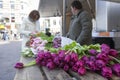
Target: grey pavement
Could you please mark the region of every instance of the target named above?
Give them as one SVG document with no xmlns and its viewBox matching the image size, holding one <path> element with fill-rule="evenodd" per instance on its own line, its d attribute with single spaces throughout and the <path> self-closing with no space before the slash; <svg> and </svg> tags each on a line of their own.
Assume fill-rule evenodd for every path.
<svg viewBox="0 0 120 80">
<path fill-rule="evenodd" d="M 15 63 L 19 61 L 20 59 L 20 57 L 21 53 L 20 55 L 21 50 L 21 46 L 22 42 L 20 41 L 12 41 L 6 42 L 2 41 L 2 43 L 0 40 L 0 80 L 14 80 L 15 72 L 16 74 L 16 69 L 14 67 Z"/>
</svg>

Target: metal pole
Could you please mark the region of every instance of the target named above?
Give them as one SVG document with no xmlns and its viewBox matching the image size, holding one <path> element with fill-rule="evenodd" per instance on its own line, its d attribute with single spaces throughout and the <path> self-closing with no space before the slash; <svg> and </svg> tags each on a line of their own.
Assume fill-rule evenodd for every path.
<svg viewBox="0 0 120 80">
<path fill-rule="evenodd" d="M 95 15 L 90 2 L 91 1 L 87 0 L 87 2 L 91 12 L 93 18 L 95 19 Z"/>
<path fill-rule="evenodd" d="M 66 0 L 63 0 L 63 18 L 62 31 L 62 35 L 65 36 L 66 34 Z"/>
</svg>

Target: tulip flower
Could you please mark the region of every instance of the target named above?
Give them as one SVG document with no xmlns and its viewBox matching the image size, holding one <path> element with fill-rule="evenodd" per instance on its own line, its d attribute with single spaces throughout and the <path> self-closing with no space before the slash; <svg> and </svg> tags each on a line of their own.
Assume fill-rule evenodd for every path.
<svg viewBox="0 0 120 80">
<path fill-rule="evenodd" d="M 113 72 L 118 76 L 120 77 L 120 63 L 116 64 L 115 63 L 112 67 Z"/>
<path fill-rule="evenodd" d="M 16 63 L 14 67 L 18 69 L 20 69 L 24 68 L 24 64 L 20 62 Z"/>
<path fill-rule="evenodd" d="M 106 77 L 107 78 L 113 77 L 112 76 L 112 71 L 110 67 L 103 67 L 102 70 L 102 76 Z"/>
<path fill-rule="evenodd" d="M 78 74 L 80 75 L 84 75 L 86 72 L 86 68 L 84 67 L 80 67 L 78 70 Z"/>
<path fill-rule="evenodd" d="M 55 64 L 53 62 L 49 62 L 46 66 L 47 68 L 51 70 L 55 68 Z"/>
</svg>

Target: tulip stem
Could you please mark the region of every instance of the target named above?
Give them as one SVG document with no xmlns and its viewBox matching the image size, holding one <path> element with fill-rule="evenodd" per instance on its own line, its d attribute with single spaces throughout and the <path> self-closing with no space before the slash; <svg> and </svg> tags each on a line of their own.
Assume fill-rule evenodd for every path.
<svg viewBox="0 0 120 80">
<path fill-rule="evenodd" d="M 34 60 L 30 62 L 29 63 L 24 65 L 24 67 L 27 67 L 32 66 L 36 64 L 36 61 Z"/>
<path fill-rule="evenodd" d="M 111 58 L 115 60 L 119 63 L 120 63 L 120 60 L 119 60 L 116 58 L 112 56 L 108 56 Z"/>
<path fill-rule="evenodd" d="M 72 50 L 67 50 L 69 51 L 65 52 L 65 54 L 67 54 Z"/>
</svg>

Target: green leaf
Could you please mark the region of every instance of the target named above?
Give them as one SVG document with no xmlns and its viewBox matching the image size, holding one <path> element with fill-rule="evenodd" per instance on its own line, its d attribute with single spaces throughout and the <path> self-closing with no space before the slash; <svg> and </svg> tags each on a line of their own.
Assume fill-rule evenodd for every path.
<svg viewBox="0 0 120 80">
<path fill-rule="evenodd" d="M 34 54 L 33 53 L 30 48 L 27 48 L 25 49 L 21 52 L 23 57 L 30 57 L 28 58 L 33 57 Z"/>
</svg>

